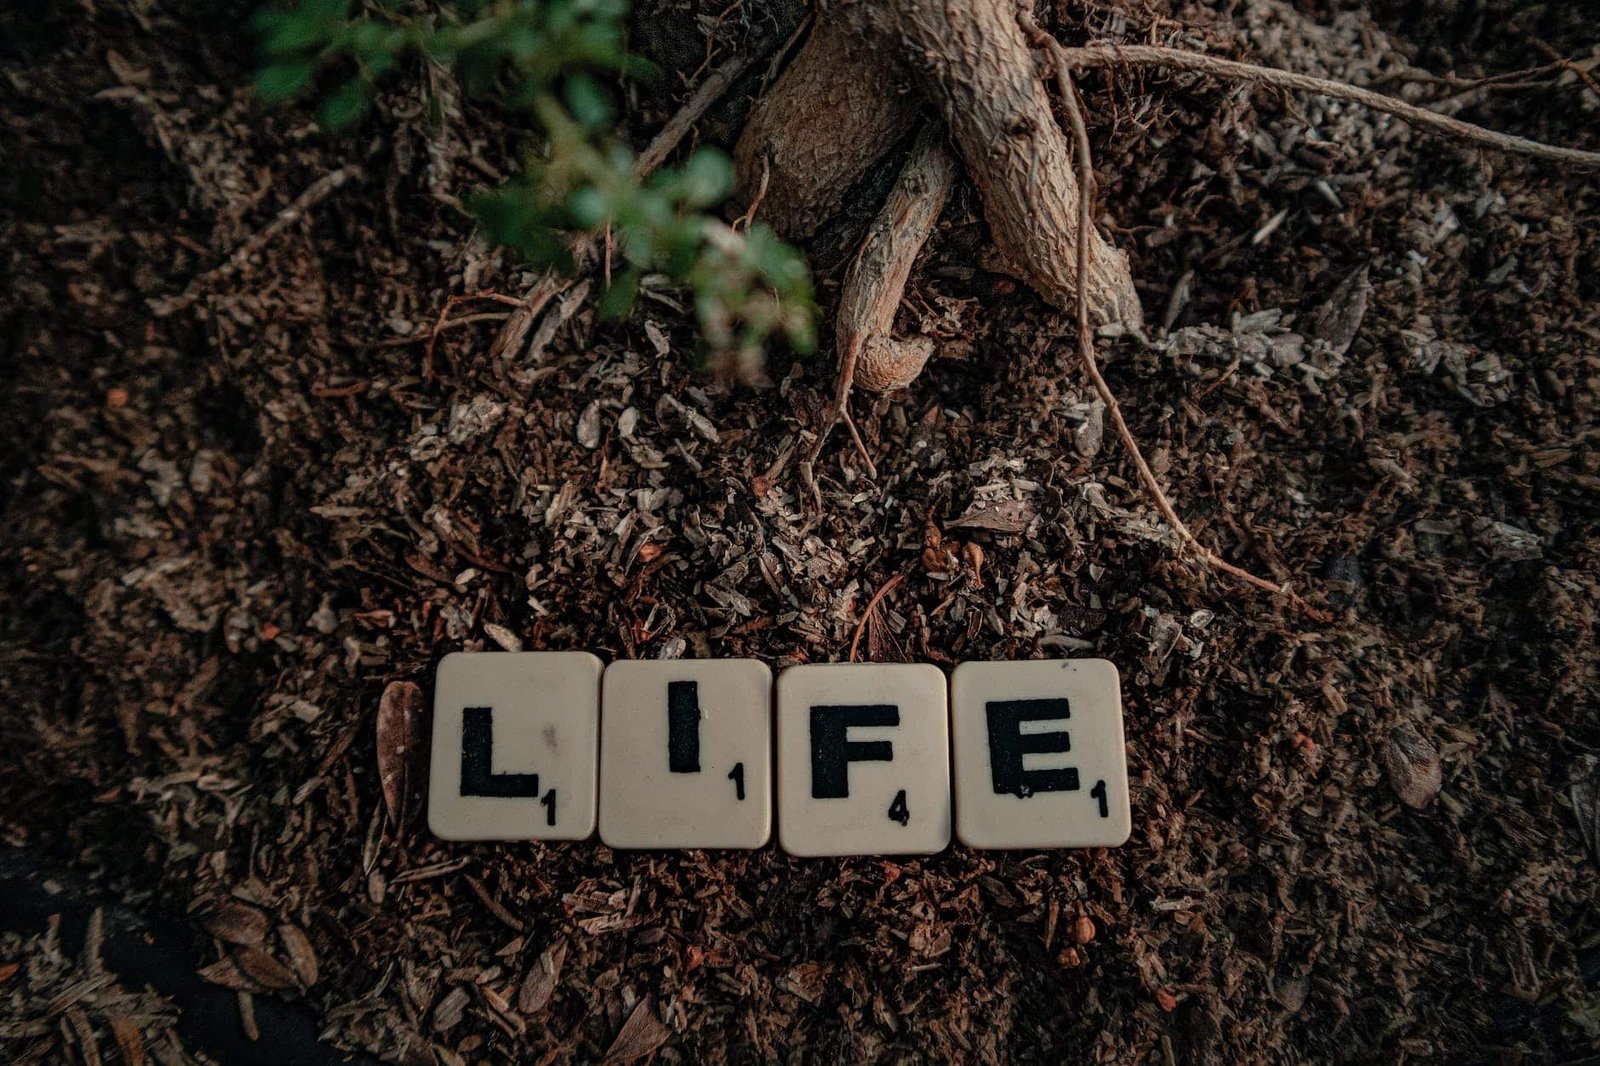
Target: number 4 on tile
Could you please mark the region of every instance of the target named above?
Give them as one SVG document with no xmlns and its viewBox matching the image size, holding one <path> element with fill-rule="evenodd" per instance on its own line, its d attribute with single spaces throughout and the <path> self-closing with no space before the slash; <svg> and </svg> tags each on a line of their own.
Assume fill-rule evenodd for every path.
<svg viewBox="0 0 1600 1066">
<path fill-rule="evenodd" d="M 901 789 L 896 794 L 887 812 L 889 819 L 897 822 L 903 827 L 909 824 L 910 813 L 907 803 L 906 790 Z"/>
</svg>

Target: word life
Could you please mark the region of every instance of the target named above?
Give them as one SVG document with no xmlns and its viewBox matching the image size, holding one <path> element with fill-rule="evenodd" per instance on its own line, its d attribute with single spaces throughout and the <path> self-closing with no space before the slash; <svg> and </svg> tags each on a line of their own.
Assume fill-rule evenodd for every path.
<svg viewBox="0 0 1600 1066">
<path fill-rule="evenodd" d="M 843 664 L 790 666 L 774 680 L 769 667 L 755 660 L 618 661 L 607 667 L 583 651 L 448 654 L 437 669 L 428 812 L 431 832 L 446 840 L 583 840 L 595 833 L 612 848 L 754 849 L 768 844 L 775 826 L 780 847 L 797 857 L 933 854 L 955 839 L 972 848 L 1038 849 L 1121 845 L 1131 829 L 1118 672 L 1102 659 L 962 663 L 948 677 L 934 665 Z"/>
</svg>

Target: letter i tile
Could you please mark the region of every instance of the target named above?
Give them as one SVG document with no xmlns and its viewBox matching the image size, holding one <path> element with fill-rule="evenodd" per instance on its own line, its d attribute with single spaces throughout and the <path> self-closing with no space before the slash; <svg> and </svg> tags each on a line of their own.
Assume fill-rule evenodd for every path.
<svg viewBox="0 0 1600 1066">
<path fill-rule="evenodd" d="M 951 715 L 955 771 L 956 835 L 967 846 L 984 849 L 1118 846 L 1127 840 L 1131 827 L 1118 671 L 1107 659 L 961 663 L 951 680 Z"/>
<path fill-rule="evenodd" d="M 780 846 L 789 853 L 803 857 L 873 854 L 931 854 L 948 846 L 951 830 L 947 689 L 942 671 L 929 664 L 837 664 L 795 666 L 781 672 L 777 687 L 778 822 Z"/>
<path fill-rule="evenodd" d="M 601 660 L 586 652 L 452 653 L 440 661 L 436 678 L 427 823 L 434 835 L 447 840 L 575 840 L 590 837 L 596 825 Z"/>
<path fill-rule="evenodd" d="M 621 661 L 611 664 L 604 674 L 602 710 L 600 838 L 615 848 L 759 848 L 771 834 L 771 670 L 758 660 L 719 660 Z"/>
</svg>

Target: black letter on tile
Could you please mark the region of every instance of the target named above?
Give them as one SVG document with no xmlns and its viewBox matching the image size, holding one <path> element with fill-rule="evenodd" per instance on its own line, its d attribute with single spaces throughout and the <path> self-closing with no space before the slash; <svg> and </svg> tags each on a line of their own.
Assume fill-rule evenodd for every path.
<svg viewBox="0 0 1600 1066">
<path fill-rule="evenodd" d="M 1070 751 L 1070 735 L 1064 730 L 1022 735 L 1019 725 L 1025 721 L 1065 721 L 1069 716 L 1069 701 L 1063 698 L 987 702 L 986 709 L 993 789 L 996 794 L 1011 794 L 1023 799 L 1040 792 L 1073 791 L 1080 787 L 1077 768 L 1024 770 L 1023 755 L 1030 753 L 1054 753 Z"/>
<path fill-rule="evenodd" d="M 492 756 L 493 742 L 492 707 L 465 707 L 463 720 L 460 794 L 464 797 L 523 798 L 536 798 L 539 791 L 538 773 L 494 773 Z"/>
<path fill-rule="evenodd" d="M 699 773 L 701 768 L 699 760 L 700 746 L 699 726 L 700 714 L 696 681 L 675 681 L 668 684 L 669 722 L 669 772 L 674 773 Z"/>
<path fill-rule="evenodd" d="M 810 729 L 812 774 L 812 797 L 817 798 L 848 798 L 848 764 L 852 761 L 893 761 L 892 743 L 888 740 L 866 741 L 849 741 L 846 734 L 851 727 L 895 726 L 899 724 L 898 706 L 893 705 L 821 705 L 810 707 Z"/>
</svg>

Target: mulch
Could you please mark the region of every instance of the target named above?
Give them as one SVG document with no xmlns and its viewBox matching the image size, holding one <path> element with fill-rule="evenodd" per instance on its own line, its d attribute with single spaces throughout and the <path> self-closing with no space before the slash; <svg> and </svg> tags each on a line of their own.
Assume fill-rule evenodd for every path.
<svg viewBox="0 0 1600 1066">
<path fill-rule="evenodd" d="M 878 477 L 836 433 L 818 466 L 819 507 L 797 473 L 833 385 L 830 357 L 773 353 L 765 389 L 707 375 L 681 299 L 657 289 L 620 323 L 573 299 L 509 352 L 496 347 L 507 306 L 464 303 L 425 365 L 429 331 L 448 297 L 485 290 L 520 298 L 536 276 L 474 239 L 454 197 L 516 166 L 516 120 L 436 79 L 397 79 L 357 134 L 329 139 L 304 109 L 264 110 L 249 97 L 248 4 L 207 11 L 150 0 L 0 13 L 0 352 L 0 595 L 0 837 L 36 863 L 66 868 L 128 911 L 183 919 L 201 978 L 236 995 L 242 1032 L 262 1001 L 301 1000 L 331 1045 L 409 1064 L 479 1061 L 1574 1061 L 1600 1040 L 1596 605 L 1600 600 L 1600 189 L 1592 177 L 1465 149 L 1349 107 L 1146 72 L 1086 76 L 1104 226 L 1133 259 L 1153 337 L 1104 339 L 1099 354 L 1152 464 L 1197 534 L 1225 555 L 1330 607 L 1323 625 L 1181 558 L 1071 364 L 1070 324 L 992 266 L 975 196 L 958 192 L 910 288 L 902 324 L 938 336 L 941 349 L 913 389 L 856 408 Z M 439 656 L 463 648 L 589 649 L 604 657 L 755 656 L 776 666 L 847 658 L 858 629 L 862 659 L 935 662 L 1098 653 L 1122 668 L 1136 829 L 1122 849 L 805 862 L 779 854 L 617 853 L 598 845 L 448 845 L 386 816 L 374 727 L 387 684 L 430 681 Z M 1459 80 L 1594 56 L 1600 39 L 1576 10 L 1505 3 L 1294 7 L 1255 0 L 1239 5 L 1150 4 L 1092 15 L 1092 33 L 1158 39 L 1360 82 L 1555 143 L 1600 148 L 1600 98 L 1560 70 L 1487 89 Z M 0 934 L 0 1046 L 12 1060 L 206 1060 L 176 1021 L 186 1004 L 103 970 L 44 928 Z M 797 16 L 793 5 L 717 18 L 726 5 L 647 3 L 641 40 L 679 78 L 629 110 L 638 144 L 669 115 L 694 69 Z M 812 251 L 825 308 L 865 218 L 852 211 Z M 698 133 L 726 146 L 765 69 L 755 70 Z"/>
</svg>

